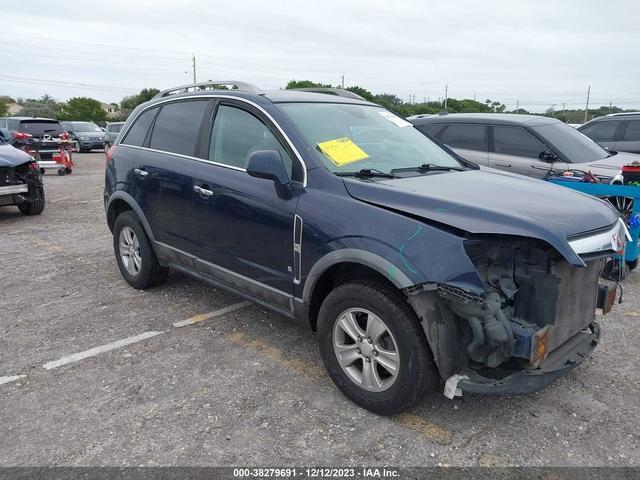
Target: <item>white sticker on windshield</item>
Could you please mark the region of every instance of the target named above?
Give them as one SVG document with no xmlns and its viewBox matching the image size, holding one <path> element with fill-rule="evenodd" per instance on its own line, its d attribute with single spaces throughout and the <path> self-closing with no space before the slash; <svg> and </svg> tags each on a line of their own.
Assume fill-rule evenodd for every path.
<svg viewBox="0 0 640 480">
<path fill-rule="evenodd" d="M 381 111 L 377 113 L 399 127 L 409 127 L 413 125 L 409 122 L 397 116 L 390 112 L 386 111 Z"/>
</svg>

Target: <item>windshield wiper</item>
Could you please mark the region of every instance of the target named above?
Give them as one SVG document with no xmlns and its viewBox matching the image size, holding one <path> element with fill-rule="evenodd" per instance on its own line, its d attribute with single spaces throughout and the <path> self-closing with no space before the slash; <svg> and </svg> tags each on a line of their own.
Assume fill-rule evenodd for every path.
<svg viewBox="0 0 640 480">
<path fill-rule="evenodd" d="M 394 172 L 386 173 L 376 169 L 365 168 L 357 171 L 345 172 L 333 172 L 338 176 L 351 176 L 369 178 L 373 177 L 386 178 L 398 178 L 392 173 Z"/>
<path fill-rule="evenodd" d="M 466 170 L 462 167 L 456 167 L 437 165 L 429 163 L 426 163 L 421 165 L 413 167 L 409 167 L 392 169 L 391 173 L 407 172 L 412 171 L 424 172 L 437 171 L 462 171 Z"/>
</svg>

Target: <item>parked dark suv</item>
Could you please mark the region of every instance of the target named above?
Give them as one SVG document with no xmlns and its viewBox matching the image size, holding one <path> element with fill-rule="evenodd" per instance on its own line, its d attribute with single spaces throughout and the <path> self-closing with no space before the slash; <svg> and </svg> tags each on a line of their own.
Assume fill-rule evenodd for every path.
<svg viewBox="0 0 640 480">
<path fill-rule="evenodd" d="M 104 138 L 105 132 L 93 122 L 73 121 L 68 121 L 61 124 L 70 135 L 70 139 L 74 142 L 76 150 L 80 153 L 90 151 L 97 148 L 104 149 Z"/>
<path fill-rule="evenodd" d="M 59 141 L 61 136 L 65 131 L 59 122 L 53 119 L 33 117 L 6 117 L 0 119 L 0 128 L 5 129 L 10 133 L 9 143 L 18 148 L 26 146 L 31 150 L 35 151 L 39 160 L 52 161 L 53 155 L 59 153 L 60 145 Z"/>
<path fill-rule="evenodd" d="M 601 145 L 612 151 L 630 152 L 640 154 L 640 112 L 630 112 L 626 113 L 618 113 L 596 118 L 578 127 L 577 130 Z"/>
<path fill-rule="evenodd" d="M 506 173 L 494 173 L 467 167 L 404 120 L 374 104 L 351 98 L 306 92 L 262 91 L 238 81 L 233 90 L 206 90 L 213 85 L 203 84 L 163 92 L 133 111 L 106 158 L 104 202 L 118 266 L 128 284 L 143 290 L 166 280 L 168 266 L 190 274 L 309 325 L 318 335 L 321 355 L 331 377 L 342 392 L 359 405 L 384 415 L 407 409 L 446 378 L 446 394 L 451 397 L 464 391 L 492 394 L 523 394 L 542 388 L 586 359 L 599 341 L 599 328 L 594 319 L 597 304 L 607 309 L 616 291 L 598 285 L 603 260 L 622 248 L 627 230 L 610 204 L 561 187 Z"/>
</svg>

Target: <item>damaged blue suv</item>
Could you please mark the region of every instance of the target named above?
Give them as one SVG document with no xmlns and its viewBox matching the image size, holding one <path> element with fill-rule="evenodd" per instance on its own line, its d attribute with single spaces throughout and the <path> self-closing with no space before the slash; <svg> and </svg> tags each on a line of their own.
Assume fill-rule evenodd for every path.
<svg viewBox="0 0 640 480">
<path fill-rule="evenodd" d="M 607 311 L 617 292 L 599 279 L 603 263 L 623 247 L 627 232 L 614 207 L 603 201 L 534 179 L 478 168 L 415 130 L 412 125 L 379 106 L 340 92 L 263 91 L 243 82 L 209 82 L 165 91 L 133 111 L 107 155 L 104 197 L 108 225 L 113 234 L 115 257 L 123 278 L 134 287 L 143 290 L 166 280 L 168 268 L 182 271 L 303 322 L 317 333 L 322 358 L 336 386 L 355 403 L 378 414 L 392 414 L 409 408 L 445 382 L 445 394 L 450 397 L 467 392 L 490 394 L 526 394 L 544 387 L 585 360 L 600 340 L 595 308 Z"/>
</svg>

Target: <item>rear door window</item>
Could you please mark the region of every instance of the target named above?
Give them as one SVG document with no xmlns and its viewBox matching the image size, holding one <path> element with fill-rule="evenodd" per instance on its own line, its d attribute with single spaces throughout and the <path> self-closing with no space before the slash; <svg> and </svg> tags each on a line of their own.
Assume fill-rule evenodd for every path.
<svg viewBox="0 0 640 480">
<path fill-rule="evenodd" d="M 500 154 L 509 155 L 539 159 L 540 153 L 548 149 L 544 144 L 533 135 L 525 129 L 521 127 L 501 126 L 493 126 L 493 136 L 494 152 Z"/>
<path fill-rule="evenodd" d="M 587 126 L 579 131 L 596 142 L 613 142 L 617 128 L 619 124 L 619 121 L 600 121 Z"/>
<path fill-rule="evenodd" d="M 146 137 L 149 129 L 158 111 L 158 107 L 152 108 L 144 112 L 136 119 L 121 143 L 133 146 L 143 146 Z"/>
<path fill-rule="evenodd" d="M 451 147 L 470 150 L 483 151 L 487 151 L 488 145 L 486 132 L 488 128 L 484 125 L 474 124 L 449 124 L 445 130 L 438 135 L 438 139 L 445 144 Z"/>
<path fill-rule="evenodd" d="M 640 141 L 640 120 L 631 120 L 633 121 L 628 121 L 626 127 L 624 135 L 622 139 L 624 141 Z"/>
<path fill-rule="evenodd" d="M 164 105 L 155 121 L 149 147 L 155 149 L 190 156 L 194 156 L 196 152 L 197 140 L 203 117 L 209 103 L 209 99 L 196 100 L 172 102 Z"/>
</svg>

